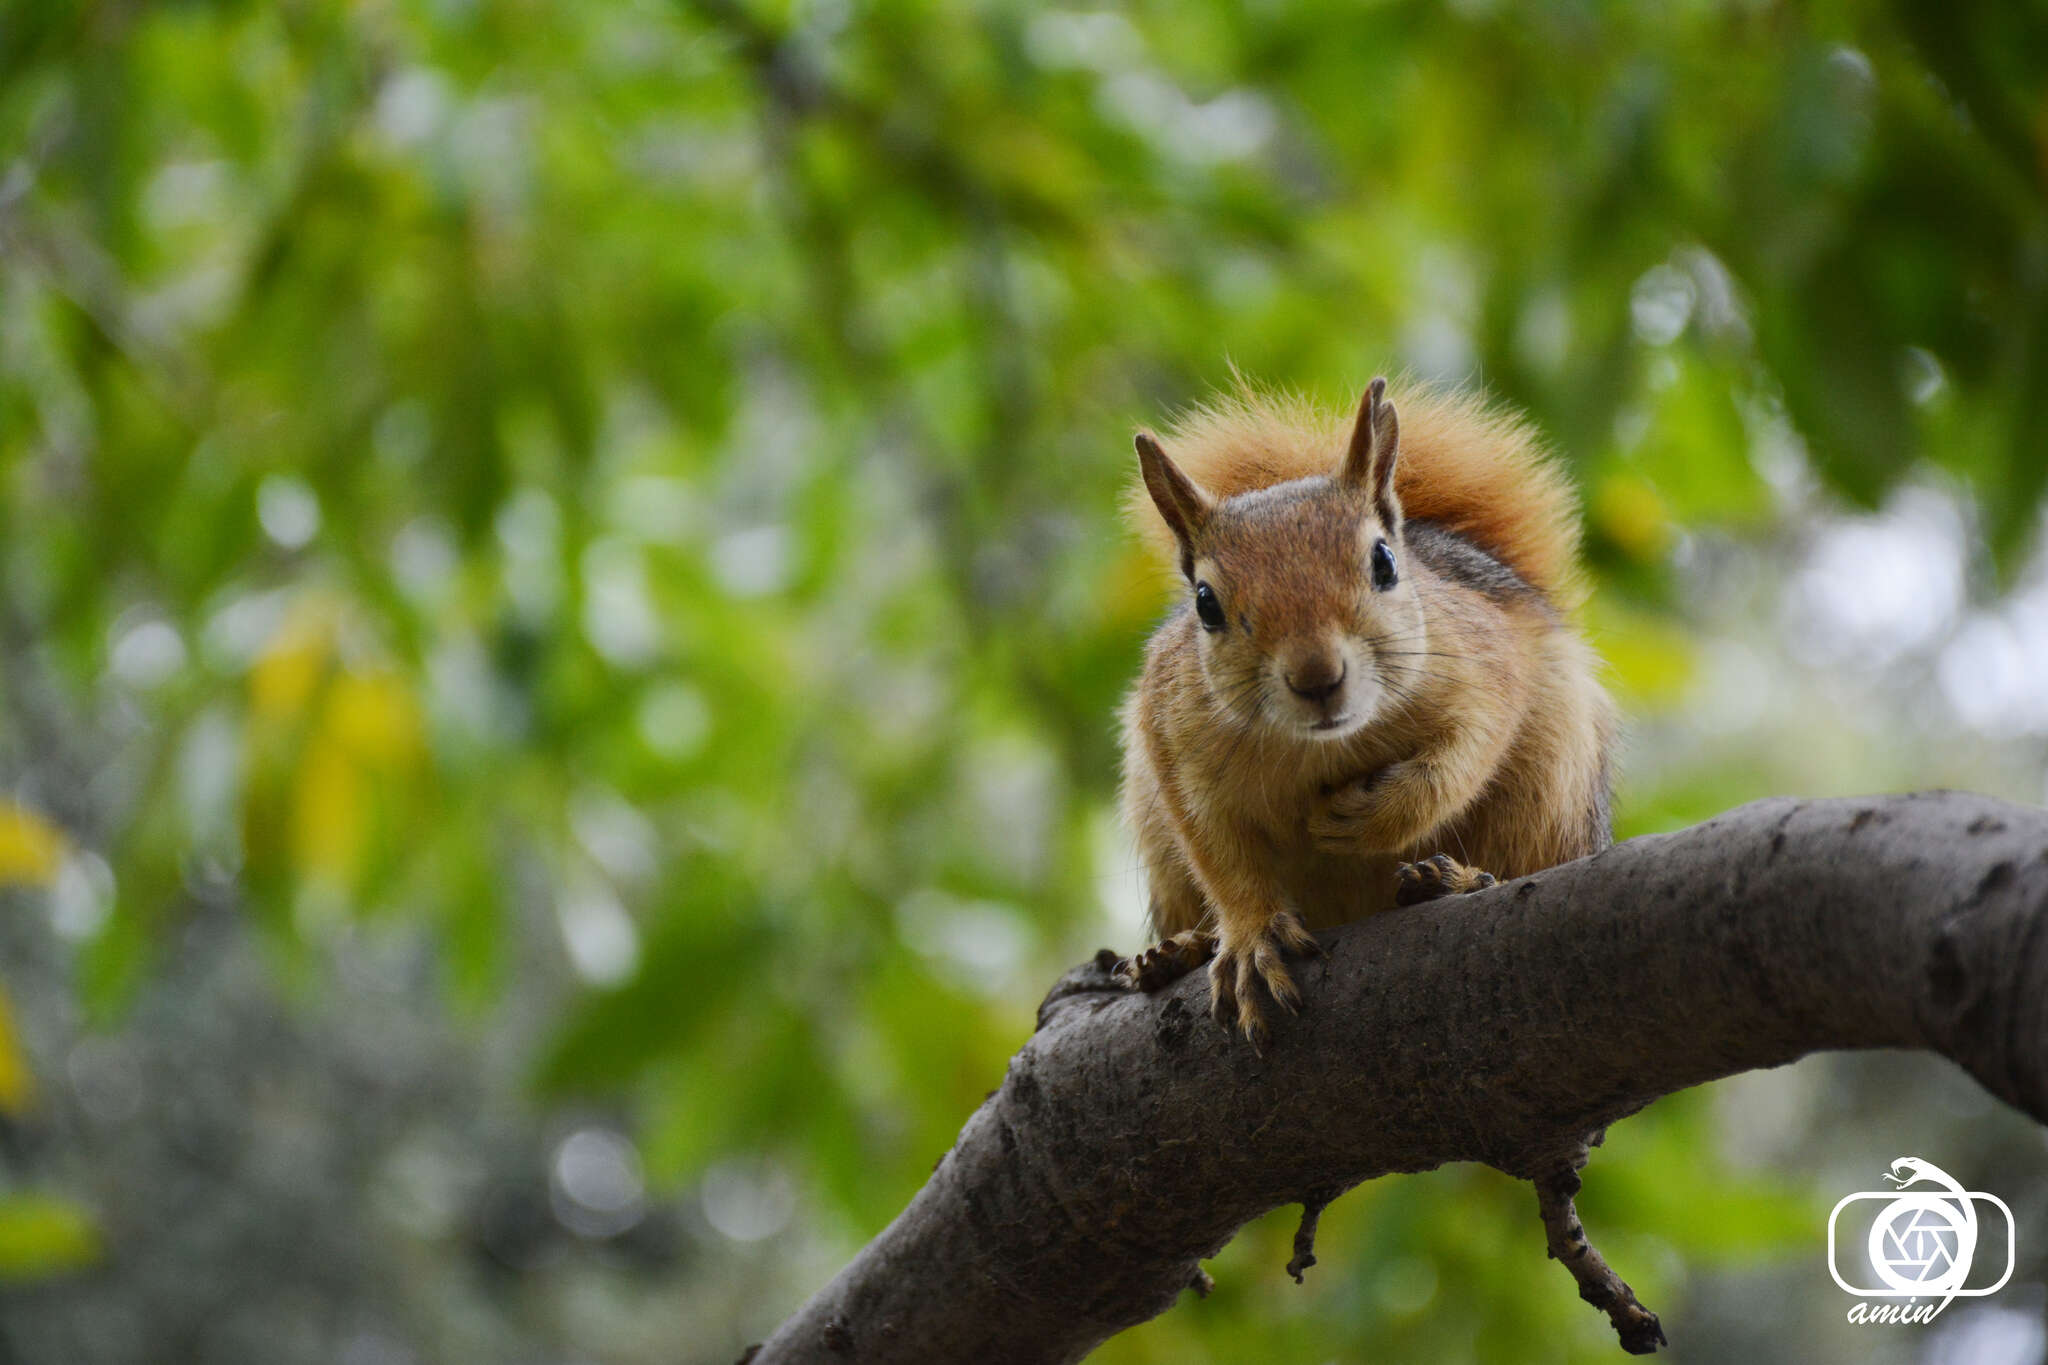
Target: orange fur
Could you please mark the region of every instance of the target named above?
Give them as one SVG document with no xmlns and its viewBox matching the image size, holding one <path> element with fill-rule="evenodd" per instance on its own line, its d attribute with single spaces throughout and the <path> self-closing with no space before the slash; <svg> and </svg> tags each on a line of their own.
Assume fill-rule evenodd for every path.
<svg viewBox="0 0 2048 1365">
<path fill-rule="evenodd" d="M 1576 561 L 1580 536 L 1576 499 L 1569 481 L 1527 423 L 1470 395 L 1417 385 L 1388 390 L 1399 407 L 1402 440 L 1394 485 L 1408 518 L 1437 521 L 1489 551 L 1568 613 L 1580 604 L 1585 592 Z M 1352 424 L 1350 411 L 1325 408 L 1299 396 L 1263 392 L 1240 380 L 1236 392 L 1193 407 L 1171 424 L 1161 439 L 1183 472 L 1218 499 L 1333 470 L 1344 449 Z M 1145 541 L 1170 563 L 1175 554 L 1175 540 L 1139 481 L 1126 496 L 1126 513 Z"/>
</svg>

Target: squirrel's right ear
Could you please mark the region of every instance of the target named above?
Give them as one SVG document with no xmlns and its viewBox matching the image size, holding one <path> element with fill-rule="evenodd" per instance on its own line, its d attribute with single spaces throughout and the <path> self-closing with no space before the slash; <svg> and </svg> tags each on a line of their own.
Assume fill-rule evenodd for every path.
<svg viewBox="0 0 2048 1365">
<path fill-rule="evenodd" d="M 1153 502 L 1170 529 L 1185 548 L 1208 521 L 1214 507 L 1214 500 L 1190 479 L 1165 453 L 1155 438 L 1148 432 L 1141 431 L 1134 437 L 1144 483 Z"/>
<path fill-rule="evenodd" d="M 1340 481 L 1368 491 L 1384 523 L 1391 527 L 1399 521 L 1399 506 L 1393 490 L 1393 474 L 1399 451 L 1398 421 L 1393 404 L 1384 400 L 1386 381 L 1383 376 L 1373 380 L 1362 399 L 1348 448 L 1338 474 Z"/>
</svg>

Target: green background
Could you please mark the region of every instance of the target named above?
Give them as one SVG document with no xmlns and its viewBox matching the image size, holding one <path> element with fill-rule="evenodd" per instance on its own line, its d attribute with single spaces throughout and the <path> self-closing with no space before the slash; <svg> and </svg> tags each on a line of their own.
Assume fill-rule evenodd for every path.
<svg viewBox="0 0 2048 1365">
<path fill-rule="evenodd" d="M 1027 1033 L 1043 986 L 1099 946 L 1135 947 L 1142 887 L 1114 820 L 1115 708 L 1168 590 L 1116 522 L 1132 431 L 1244 374 L 1346 404 L 1379 371 L 1471 384 L 1531 414 L 1580 484 L 1597 591 L 1585 615 L 1631 724 L 1617 809 L 1621 834 L 1676 827 L 1753 796 L 1956 785 L 2043 799 L 2048 572 L 2037 552 L 2048 460 L 2048 18 L 2037 4 L 1180 3 L 1072 11 L 1020 4 L 77 3 L 13 0 L 0 8 L 0 1019 L 0 1358 L 111 1361 L 731 1360 L 899 1210 Z M 1909 1359 L 1940 1334 L 1847 1328 L 1820 1251 L 1827 1207 L 1914 1149 L 2020 1211 L 2023 1273 L 1968 1325 L 2033 1342 L 2048 1191 L 2038 1134 L 1938 1066 L 1878 1058 L 1818 1063 L 1676 1097 L 1615 1128 L 1583 1200 L 1594 1234 L 1692 1359 Z M 1366 1186 L 1330 1210 L 1307 1289 L 1284 1280 L 1289 1215 L 1258 1223 L 1217 1260 L 1218 1291 L 1106 1346 L 1101 1360 L 1608 1359 L 1612 1337 L 1544 1256 L 1527 1188 L 1460 1167 Z"/>
</svg>

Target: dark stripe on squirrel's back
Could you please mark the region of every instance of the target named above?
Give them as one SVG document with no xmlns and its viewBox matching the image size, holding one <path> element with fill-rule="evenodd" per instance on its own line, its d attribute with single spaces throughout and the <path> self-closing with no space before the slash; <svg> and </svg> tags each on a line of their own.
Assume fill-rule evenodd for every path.
<svg viewBox="0 0 2048 1365">
<path fill-rule="evenodd" d="M 1544 601 L 1542 594 L 1511 568 L 1468 539 L 1433 521 L 1413 519 L 1403 522 L 1403 533 L 1408 550 L 1435 572 L 1500 603 L 1531 600 Z"/>
</svg>

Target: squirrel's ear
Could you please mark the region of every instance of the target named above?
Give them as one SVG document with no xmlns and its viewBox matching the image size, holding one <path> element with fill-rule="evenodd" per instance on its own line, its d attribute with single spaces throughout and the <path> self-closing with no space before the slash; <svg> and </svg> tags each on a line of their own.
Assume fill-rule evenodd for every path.
<svg viewBox="0 0 2048 1365">
<path fill-rule="evenodd" d="M 1213 499 L 1192 481 L 1165 453 L 1151 433 L 1140 431 L 1135 438 L 1144 484 L 1159 513 L 1185 549 L 1207 521 L 1214 507 Z"/>
<path fill-rule="evenodd" d="M 1394 491 L 1393 476 L 1399 452 L 1398 420 L 1394 406 L 1384 400 L 1386 380 L 1382 377 L 1373 379 L 1361 401 L 1349 445 L 1338 475 L 1340 482 L 1366 490 L 1372 498 L 1383 523 L 1392 528 L 1399 520 L 1399 505 Z"/>
</svg>

